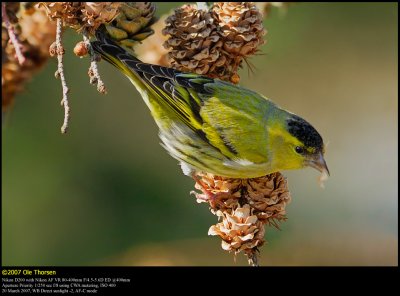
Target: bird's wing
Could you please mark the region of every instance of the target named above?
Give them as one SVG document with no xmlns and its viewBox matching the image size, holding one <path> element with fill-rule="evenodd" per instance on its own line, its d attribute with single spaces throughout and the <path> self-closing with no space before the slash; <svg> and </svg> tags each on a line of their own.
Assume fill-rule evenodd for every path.
<svg viewBox="0 0 400 296">
<path fill-rule="evenodd" d="M 208 91 L 213 94 L 203 103 L 200 113 L 203 120 L 203 130 L 209 138 L 210 142 L 225 146 L 230 152 L 236 156 L 235 160 L 240 161 L 243 165 L 247 162 L 251 162 L 256 164 L 268 162 L 269 157 L 268 152 L 268 140 L 267 125 L 268 119 L 273 113 L 275 108 L 272 103 L 253 91 L 221 81 L 217 80 L 213 83 L 205 86 Z"/>
<path fill-rule="evenodd" d="M 261 112 L 258 105 L 251 111 L 255 114 L 247 114 L 248 107 L 243 104 L 247 101 L 243 97 L 251 93 L 253 97 L 255 93 L 230 84 L 201 75 L 181 72 L 170 68 L 144 63 L 131 55 L 104 35 L 96 34 L 98 40 L 91 43 L 95 51 L 101 54 L 103 58 L 121 70 L 135 83 L 138 88 L 145 88 L 150 91 L 165 113 L 172 114 L 192 130 L 205 142 L 219 151 L 229 159 L 245 159 L 244 155 L 249 156 L 255 156 L 250 161 L 262 162 L 266 160 L 265 146 L 260 146 L 264 139 L 260 139 L 260 125 L 263 121 L 259 116 L 253 117 Z M 241 100 L 243 105 L 234 105 Z"/>
</svg>

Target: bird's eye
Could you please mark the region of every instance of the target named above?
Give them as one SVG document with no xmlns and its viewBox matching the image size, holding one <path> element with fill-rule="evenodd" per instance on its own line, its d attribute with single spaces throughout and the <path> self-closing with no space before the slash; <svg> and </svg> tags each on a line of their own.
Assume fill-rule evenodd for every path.
<svg viewBox="0 0 400 296">
<path fill-rule="evenodd" d="M 297 147 L 296 145 L 295 150 L 298 154 L 303 154 L 304 153 L 304 149 L 302 147 L 298 146 Z"/>
</svg>

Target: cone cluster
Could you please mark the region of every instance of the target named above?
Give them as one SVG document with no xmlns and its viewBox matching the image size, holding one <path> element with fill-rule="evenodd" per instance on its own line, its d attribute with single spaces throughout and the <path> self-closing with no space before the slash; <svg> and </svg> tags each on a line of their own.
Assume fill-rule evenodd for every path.
<svg viewBox="0 0 400 296">
<path fill-rule="evenodd" d="M 256 53 L 264 42 L 264 36 L 266 32 L 262 24 L 262 16 L 253 2 L 217 2 L 208 11 L 199 9 L 194 5 L 186 5 L 175 10 L 173 14 L 167 18 L 163 33 L 169 37 L 163 46 L 170 51 L 168 58 L 171 66 L 182 71 L 206 75 L 235 83 L 239 82 L 238 70 L 242 64 L 243 60 Z"/>
<path fill-rule="evenodd" d="M 235 179 L 216 176 L 209 174 L 198 174 L 200 182 L 197 182 L 195 186 L 202 193 L 195 193 L 198 202 L 209 202 L 212 213 L 218 216 L 221 222 L 211 227 L 209 231 L 209 235 L 219 235 L 222 239 L 222 248 L 229 251 L 250 253 L 264 244 L 265 225 L 271 225 L 278 227 L 278 222 L 286 219 L 286 205 L 290 203 L 291 199 L 286 180 L 281 173 L 277 172 L 272 174 L 257 178 L 249 179 Z"/>
<path fill-rule="evenodd" d="M 149 27 L 155 20 L 154 14 L 155 12 L 155 5 L 150 2 L 40 2 L 39 6 L 44 7 L 50 19 L 54 20 L 60 17 L 63 21 L 63 25 L 74 29 L 80 32 L 84 31 L 90 35 L 93 35 L 100 25 L 105 24 L 107 30 L 110 36 L 121 45 L 130 49 L 140 41 L 152 34 L 154 32 Z"/>
<path fill-rule="evenodd" d="M 74 29 L 80 31 L 84 29 L 93 34 L 94 32 L 101 24 L 110 22 L 118 15 L 120 3 L 118 2 L 39 2 L 38 6 L 44 8 L 49 18 L 53 20 L 61 18 L 64 26 L 73 28 Z"/>
</svg>

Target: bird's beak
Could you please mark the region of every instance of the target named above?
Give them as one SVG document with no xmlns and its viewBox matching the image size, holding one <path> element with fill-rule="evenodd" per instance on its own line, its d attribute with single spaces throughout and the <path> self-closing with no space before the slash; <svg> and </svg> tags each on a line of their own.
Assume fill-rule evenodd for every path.
<svg viewBox="0 0 400 296">
<path fill-rule="evenodd" d="M 322 152 L 319 152 L 319 153 L 313 156 L 307 161 L 307 165 L 316 169 L 322 173 L 325 174 L 330 175 L 330 173 L 324 158 Z"/>
</svg>

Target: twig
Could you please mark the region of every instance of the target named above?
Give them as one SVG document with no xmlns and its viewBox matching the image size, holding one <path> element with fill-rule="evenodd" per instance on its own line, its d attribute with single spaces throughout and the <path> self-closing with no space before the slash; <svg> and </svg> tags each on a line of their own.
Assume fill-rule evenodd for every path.
<svg viewBox="0 0 400 296">
<path fill-rule="evenodd" d="M 68 94 L 69 90 L 67 86 L 64 73 L 63 56 L 65 51 L 63 47 L 61 42 L 62 28 L 62 18 L 57 18 L 56 41 L 56 50 L 58 62 L 58 69 L 56 73 L 60 78 L 62 86 L 63 93 L 63 97 L 61 101 L 61 105 L 64 106 L 64 121 L 60 131 L 64 134 L 67 132 L 70 115 L 70 110 L 68 98 L 67 94 Z"/>
<path fill-rule="evenodd" d="M 13 45 L 15 49 L 15 54 L 17 58 L 20 65 L 23 65 L 26 59 L 23 54 L 21 50 L 22 50 L 22 46 L 17 37 L 13 26 L 10 22 L 6 9 L 6 4 L 4 1 L 2 4 L 2 17 L 4 21 L 10 40 Z"/>
<path fill-rule="evenodd" d="M 100 93 L 105 94 L 107 93 L 104 83 L 101 78 L 98 70 L 97 63 L 97 58 L 91 47 L 89 39 L 86 32 L 84 33 L 83 34 L 83 38 L 86 46 L 89 50 L 91 61 L 91 63 L 89 69 L 88 74 L 90 78 L 90 83 L 93 84 L 97 84 L 97 89 Z"/>
</svg>

